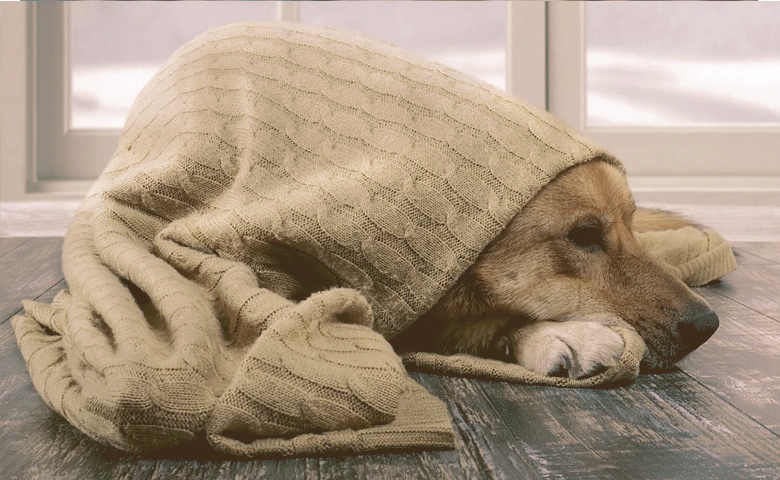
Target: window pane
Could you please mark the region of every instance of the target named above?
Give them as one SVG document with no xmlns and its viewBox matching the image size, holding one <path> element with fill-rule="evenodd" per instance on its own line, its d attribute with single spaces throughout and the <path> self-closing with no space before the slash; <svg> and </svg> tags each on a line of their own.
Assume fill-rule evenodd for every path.
<svg viewBox="0 0 780 480">
<path fill-rule="evenodd" d="M 586 2 L 587 122 L 589 126 L 703 126 L 744 124 L 753 125 L 780 125 L 780 2 Z"/>
<path fill-rule="evenodd" d="M 368 2 L 301 2 L 300 18 L 302 22 L 352 29 L 396 44 L 438 62 L 470 74 L 502 88 L 506 87 L 506 2 L 410 2 L 372 1 Z"/>
<path fill-rule="evenodd" d="M 121 128 L 130 105 L 142 87 L 168 57 L 180 46 L 211 27 L 230 22 L 252 20 L 274 20 L 276 10 L 274 2 L 221 3 L 196 2 L 69 2 L 71 80 L 70 127 L 75 129 L 84 128 L 111 129 Z"/>
</svg>

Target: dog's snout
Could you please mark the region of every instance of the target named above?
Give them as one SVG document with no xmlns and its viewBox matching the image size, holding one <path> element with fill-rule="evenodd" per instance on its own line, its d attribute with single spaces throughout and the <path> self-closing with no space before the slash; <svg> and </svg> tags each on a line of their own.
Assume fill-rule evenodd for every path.
<svg viewBox="0 0 780 480">
<path fill-rule="evenodd" d="M 696 305 L 694 308 L 689 309 L 678 324 L 678 329 L 684 345 L 691 351 L 701 345 L 714 334 L 719 325 L 719 320 L 717 316 L 709 307 Z"/>
</svg>

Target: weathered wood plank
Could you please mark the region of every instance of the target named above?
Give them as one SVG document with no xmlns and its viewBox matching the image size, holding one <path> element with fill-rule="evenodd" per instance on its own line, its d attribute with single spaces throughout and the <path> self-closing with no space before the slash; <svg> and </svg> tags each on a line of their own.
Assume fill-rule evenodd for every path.
<svg viewBox="0 0 780 480">
<path fill-rule="evenodd" d="M 744 265 L 752 265 L 757 264 L 768 265 L 775 264 L 772 261 L 755 255 L 751 253 L 747 250 L 744 250 L 738 247 L 733 247 L 733 251 L 736 259 L 739 266 Z"/>
<path fill-rule="evenodd" d="M 535 468 L 539 478 L 747 478 L 780 475 L 780 438 L 714 395 L 693 379 L 678 371 L 661 375 L 643 375 L 630 387 L 600 390 L 573 390 L 480 382 L 463 379 L 438 380 L 428 378 L 423 383 L 448 403 L 458 433 L 469 451 L 477 450 L 485 459 L 486 469 L 495 473 L 495 478 L 522 478 L 523 466 L 527 464 Z"/>
<path fill-rule="evenodd" d="M 772 265 L 742 265 L 733 272 L 728 274 L 719 282 L 709 287 L 714 291 L 756 311 L 760 312 L 780 322 L 780 287 L 778 281 L 780 277 L 780 265 Z"/>
<path fill-rule="evenodd" d="M 745 306 L 711 288 L 698 288 L 693 290 L 706 300 L 719 317 L 720 323 L 716 335 L 760 335 L 764 334 L 775 335 L 780 334 L 780 322 L 770 317 Z"/>
<path fill-rule="evenodd" d="M 757 257 L 774 264 L 780 264 L 780 242 L 736 242 L 732 244 L 735 249 L 748 254 L 753 257 Z"/>
<path fill-rule="evenodd" d="M 31 239 L 27 237 L 0 237 L 0 257 L 1 257 L 7 254 L 25 243 Z"/>
<path fill-rule="evenodd" d="M 678 365 L 682 370 L 709 388 L 716 394 L 780 436 L 780 335 L 720 335 L 716 333 L 708 342 L 690 355 Z"/>
<path fill-rule="evenodd" d="M 61 272 L 61 250 L 62 238 L 51 238 L 36 238 L 24 243 L 5 256 L 0 257 L 0 290 L 3 294 L 0 298 L 0 322 L 4 322 L 11 316 L 22 309 L 21 300 L 35 298 L 64 278 Z"/>
<path fill-rule="evenodd" d="M 774 432 L 780 435 L 780 323 L 735 301 L 707 289 L 697 289 L 719 316 L 721 321 L 718 331 L 704 344 L 677 365 L 680 369 L 706 386 L 716 394 Z"/>
</svg>

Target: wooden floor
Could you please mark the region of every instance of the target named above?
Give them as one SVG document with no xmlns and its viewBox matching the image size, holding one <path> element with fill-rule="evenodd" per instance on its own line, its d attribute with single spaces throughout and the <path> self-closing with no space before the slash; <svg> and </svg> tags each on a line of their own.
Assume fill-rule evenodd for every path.
<svg viewBox="0 0 780 480">
<path fill-rule="evenodd" d="M 375 478 L 379 479 L 442 478 L 462 479 L 499 478 L 630 478 L 699 479 L 780 478 L 780 243 L 735 243 L 741 268 L 714 285 L 699 290 L 720 316 L 721 326 L 714 337 L 667 375 L 643 375 L 631 386 L 610 389 L 574 390 L 528 386 L 417 374 L 412 376 L 447 403 L 456 433 L 457 449 L 449 451 L 282 460 L 237 461 L 193 448 L 170 457 L 139 457 L 94 443 L 46 407 L 31 385 L 8 319 L 20 311 L 22 298 L 48 299 L 65 286 L 60 269 L 61 238 L 0 238 L 0 459 L 0 479 L 57 478 L 81 480 L 95 478 L 187 479 L 286 478 Z"/>
</svg>

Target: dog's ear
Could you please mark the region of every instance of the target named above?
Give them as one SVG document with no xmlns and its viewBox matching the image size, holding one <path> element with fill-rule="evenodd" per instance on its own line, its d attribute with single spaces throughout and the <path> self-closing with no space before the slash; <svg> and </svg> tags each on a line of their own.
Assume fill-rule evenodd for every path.
<svg viewBox="0 0 780 480">
<path fill-rule="evenodd" d="M 633 230 L 638 233 L 655 231 L 674 230 L 689 226 L 702 230 L 704 227 L 680 215 L 675 213 L 657 209 L 638 208 L 635 213 L 633 219 Z"/>
</svg>

